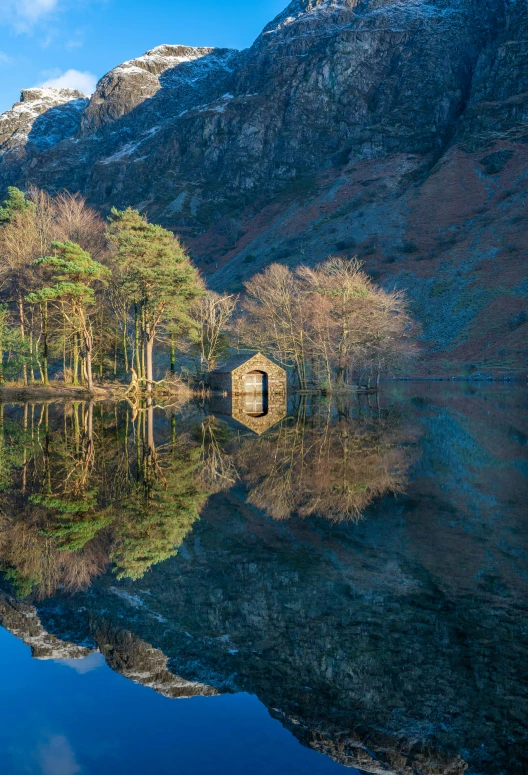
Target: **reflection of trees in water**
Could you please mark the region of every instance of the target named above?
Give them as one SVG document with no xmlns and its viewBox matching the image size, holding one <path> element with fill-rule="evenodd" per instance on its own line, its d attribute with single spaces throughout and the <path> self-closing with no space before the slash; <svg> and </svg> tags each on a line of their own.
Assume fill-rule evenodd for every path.
<svg viewBox="0 0 528 775">
<path fill-rule="evenodd" d="M 63 423 L 59 431 L 50 420 L 49 405 L 24 407 L 22 423 L 15 418 L 3 421 L 2 443 L 10 459 L 3 458 L 0 521 L 1 565 L 20 593 L 26 594 L 33 590 L 40 596 L 51 594 L 59 585 L 71 591 L 87 585 L 92 577 L 104 569 L 104 536 L 100 533 L 107 523 L 105 515 L 97 510 L 97 490 L 92 473 L 94 463 L 93 410 L 75 402 L 64 409 Z"/>
<path fill-rule="evenodd" d="M 230 488 L 238 478 L 238 473 L 232 456 L 226 454 L 224 449 L 231 435 L 228 427 L 214 416 L 208 416 L 200 423 L 198 432 L 194 435 L 200 444 L 201 477 L 205 487 L 209 494 L 217 493 Z"/>
<path fill-rule="evenodd" d="M 242 438 L 233 445 L 233 455 L 237 469 L 248 490 L 248 501 L 277 519 L 285 519 L 296 513 L 303 517 L 315 514 L 331 520 L 359 519 L 367 507 L 376 499 L 388 493 L 403 492 L 410 459 L 408 451 L 402 444 L 404 440 L 401 422 L 394 412 L 362 407 L 358 402 L 354 407 L 325 405 L 309 406 L 303 400 L 294 416 L 260 438 Z"/>
<path fill-rule="evenodd" d="M 174 554 L 194 522 L 205 499 L 200 474 L 200 451 L 185 437 L 174 437 L 170 443 L 156 447 L 154 440 L 154 409 L 112 407 L 110 411 L 84 403 L 73 403 L 61 408 L 24 406 L 22 423 L 17 417 L 2 421 L 0 452 L 0 566 L 21 595 L 49 596 L 59 587 L 71 592 L 85 587 L 113 561 L 118 576 L 140 577 L 155 563 Z"/>
<path fill-rule="evenodd" d="M 136 481 L 126 496 L 113 506 L 116 517 L 115 542 L 110 554 L 119 577 L 140 578 L 153 565 L 173 556 L 196 520 L 206 499 L 200 480 L 201 463 L 199 450 L 194 444 L 173 439 L 170 443 L 156 448 L 154 441 L 154 410 L 151 406 L 143 412 L 142 422 L 137 425 L 136 451 L 137 455 Z"/>
<path fill-rule="evenodd" d="M 166 418 L 151 406 L 131 407 L 127 404 L 102 406 L 78 402 L 57 406 L 26 405 L 0 411 L 0 567 L 21 594 L 44 598 L 60 588 L 71 592 L 85 587 L 111 564 L 118 577 L 140 578 L 154 565 L 174 555 L 199 516 L 208 495 L 228 489 L 239 479 L 247 487 L 248 501 L 277 519 L 315 514 L 333 520 L 358 519 L 369 504 L 381 495 L 403 491 L 409 458 L 398 417 L 392 412 L 356 406 L 309 405 L 303 400 L 289 418 L 260 437 L 240 433 L 192 404 Z"/>
</svg>

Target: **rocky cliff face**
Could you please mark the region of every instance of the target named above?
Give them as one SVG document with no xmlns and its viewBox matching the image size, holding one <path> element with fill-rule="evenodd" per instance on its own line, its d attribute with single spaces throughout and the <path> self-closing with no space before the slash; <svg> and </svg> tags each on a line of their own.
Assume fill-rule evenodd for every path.
<svg viewBox="0 0 528 775">
<path fill-rule="evenodd" d="M 245 52 L 163 45 L 117 68 L 103 78 L 83 114 L 79 130 L 64 134 L 48 148 L 20 140 L 16 165 L 6 152 L 0 158 L 0 179 L 4 185 L 34 183 L 47 188 L 81 190 L 96 207 L 135 205 L 183 236 L 215 288 L 240 289 L 243 280 L 272 261 L 313 263 L 330 254 L 359 255 L 377 280 L 408 289 L 432 354 L 431 375 L 520 374 L 526 357 L 526 279 L 522 264 L 525 236 L 528 86 L 528 10 L 519 0 L 296 0 L 262 32 L 252 47 Z"/>
<path fill-rule="evenodd" d="M 16 160 L 21 164 L 27 157 L 51 147 L 72 136 L 78 131 L 83 113 L 89 102 L 88 98 L 79 91 L 70 89 L 34 88 L 22 90 L 20 102 L 16 103 L 13 108 L 0 116 L 0 156 L 3 166 L 7 167 Z"/>
</svg>

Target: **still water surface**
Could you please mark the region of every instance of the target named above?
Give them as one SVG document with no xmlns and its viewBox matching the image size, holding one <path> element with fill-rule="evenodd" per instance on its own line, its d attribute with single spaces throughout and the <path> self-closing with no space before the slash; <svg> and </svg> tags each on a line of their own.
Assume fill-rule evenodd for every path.
<svg viewBox="0 0 528 775">
<path fill-rule="evenodd" d="M 338 772 L 488 774 L 527 772 L 527 562 L 526 543 L 528 458 L 527 393 L 520 386 L 396 383 L 385 386 L 379 401 L 366 395 L 332 402 L 297 398 L 268 408 L 225 402 L 144 409 L 127 405 L 39 404 L 4 405 L 0 410 L 0 772 L 51 775 L 173 773 L 317 774 Z"/>
</svg>

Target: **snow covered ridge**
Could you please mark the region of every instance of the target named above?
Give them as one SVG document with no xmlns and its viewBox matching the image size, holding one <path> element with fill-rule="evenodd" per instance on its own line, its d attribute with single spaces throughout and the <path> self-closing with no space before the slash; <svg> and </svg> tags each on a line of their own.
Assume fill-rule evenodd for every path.
<svg viewBox="0 0 528 775">
<path fill-rule="evenodd" d="M 172 45 L 164 44 L 148 51 L 143 55 L 119 65 L 111 71 L 108 75 L 133 68 L 139 68 L 152 74 L 158 76 L 169 68 L 173 68 L 185 63 L 189 63 L 227 50 L 208 47 L 192 47 L 181 45 Z M 212 57 L 218 61 L 222 57 Z"/>
<path fill-rule="evenodd" d="M 55 105 L 63 104 L 72 100 L 84 99 L 88 99 L 86 95 L 76 89 L 62 88 L 32 87 L 21 91 L 20 103 L 41 102 L 51 102 Z"/>
<path fill-rule="evenodd" d="M 180 111 L 189 109 L 198 98 L 200 91 L 200 102 L 208 102 L 212 91 L 214 97 L 226 90 L 223 86 L 225 79 L 232 73 L 240 53 L 231 49 L 201 48 L 166 44 L 157 47 L 136 58 L 119 65 L 101 78 L 82 119 L 81 134 L 88 135 L 130 113 L 141 104 L 147 102 L 161 90 L 171 90 L 171 99 L 178 100 Z"/>
<path fill-rule="evenodd" d="M 23 153 L 26 145 L 34 145 L 36 150 L 43 150 L 76 134 L 82 123 L 84 130 L 89 131 L 128 112 L 145 99 L 156 93 L 161 87 L 170 88 L 189 87 L 195 89 L 201 82 L 217 72 L 226 74 L 232 72 L 235 58 L 240 54 L 234 50 L 163 44 L 136 58 L 119 65 L 101 78 L 92 99 L 75 89 L 34 87 L 22 90 L 20 101 L 0 116 L 0 156 L 8 150 L 18 156 Z"/>
<path fill-rule="evenodd" d="M 427 20 L 447 18 L 464 12 L 463 3 L 459 6 L 456 1 L 448 5 L 437 0 L 365 0 L 362 4 L 356 0 L 295 0 L 264 29 L 262 37 L 288 32 L 288 42 L 292 41 L 292 33 L 288 28 L 295 28 L 295 37 L 313 33 L 320 23 L 326 35 L 331 29 L 330 25 L 334 24 L 334 31 L 355 27 L 360 31 L 360 21 L 379 17 L 385 21 L 403 25 L 400 30 L 390 28 L 386 31 L 404 31 L 406 25 L 415 17 Z M 372 28 L 362 28 L 362 32 L 372 32 Z"/>
<path fill-rule="evenodd" d="M 88 97 L 77 90 L 69 89 L 38 88 L 25 89 L 21 90 L 21 97 L 19 102 L 15 103 L 11 109 L 0 115 L 0 122 L 6 122 L 17 117 L 23 117 L 28 119 L 35 118 L 51 108 L 60 106 L 70 102 L 75 102 L 75 108 L 81 110 L 88 104 Z"/>
<path fill-rule="evenodd" d="M 6 151 L 19 149 L 27 143 L 34 140 L 37 147 L 47 147 L 75 133 L 80 123 L 81 116 L 88 104 L 88 97 L 77 90 L 63 88 L 57 89 L 36 87 L 22 90 L 20 101 L 14 104 L 11 109 L 0 115 L 0 155 Z M 34 125 L 41 116 L 42 127 Z M 49 116 L 45 116 L 49 111 L 53 111 Z"/>
</svg>

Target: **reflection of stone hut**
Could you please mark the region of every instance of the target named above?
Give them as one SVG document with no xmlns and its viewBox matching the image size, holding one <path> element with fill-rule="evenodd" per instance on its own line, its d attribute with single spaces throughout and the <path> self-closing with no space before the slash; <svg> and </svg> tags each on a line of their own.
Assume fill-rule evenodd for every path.
<svg viewBox="0 0 528 775">
<path fill-rule="evenodd" d="M 224 392 L 234 395 L 234 396 L 248 394 L 266 395 L 270 400 L 275 395 L 286 395 L 286 384 L 287 378 L 286 371 L 261 353 L 235 355 L 209 374 L 209 385 L 212 390 Z"/>
<path fill-rule="evenodd" d="M 229 423 L 240 429 L 240 425 L 250 429 L 259 436 L 275 425 L 285 417 L 287 412 L 286 393 L 283 393 L 276 393 L 267 400 L 259 400 L 258 395 L 248 393 L 241 395 L 233 396 L 233 394 L 212 396 L 210 403 L 210 409 L 214 414 L 226 416 L 232 419 Z"/>
</svg>

